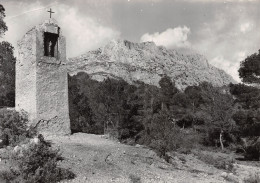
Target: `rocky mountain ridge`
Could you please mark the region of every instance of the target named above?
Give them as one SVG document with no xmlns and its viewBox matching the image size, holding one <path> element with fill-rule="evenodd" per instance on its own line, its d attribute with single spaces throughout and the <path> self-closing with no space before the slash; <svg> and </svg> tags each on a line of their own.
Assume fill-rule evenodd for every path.
<svg viewBox="0 0 260 183">
<path fill-rule="evenodd" d="M 133 85 L 136 81 L 141 81 L 145 83 L 158 86 L 158 82 L 163 75 L 167 75 L 170 76 L 178 88 L 182 90 L 188 86 L 197 85 L 201 82 L 206 81 L 211 83 L 215 86 L 220 86 L 235 82 L 232 77 L 223 71 L 209 64 L 206 58 L 198 54 L 189 54 L 185 55 L 180 53 L 175 50 L 167 50 L 165 47 L 157 46 L 152 42 L 134 43 L 124 40 L 113 40 L 108 44 L 96 50 L 87 52 L 87 53 L 77 57 L 72 58 L 68 60 L 68 66 L 69 74 L 72 75 L 82 71 L 87 73 L 94 79 L 100 81 L 108 77 L 116 79 L 122 79 Z"/>
</svg>

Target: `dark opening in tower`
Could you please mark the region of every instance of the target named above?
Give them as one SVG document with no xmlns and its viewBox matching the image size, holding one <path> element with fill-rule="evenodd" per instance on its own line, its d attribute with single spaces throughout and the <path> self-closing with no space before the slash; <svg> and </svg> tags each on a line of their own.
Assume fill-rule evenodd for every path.
<svg viewBox="0 0 260 183">
<path fill-rule="evenodd" d="M 58 45 L 57 43 L 59 35 L 57 34 L 46 32 L 44 32 L 44 56 L 55 57 L 57 58 L 58 52 Z"/>
</svg>

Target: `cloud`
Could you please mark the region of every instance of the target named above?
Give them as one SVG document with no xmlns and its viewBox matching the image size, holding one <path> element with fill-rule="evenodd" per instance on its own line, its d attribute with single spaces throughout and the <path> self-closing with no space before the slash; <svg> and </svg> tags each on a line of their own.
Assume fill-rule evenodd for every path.
<svg viewBox="0 0 260 183">
<path fill-rule="evenodd" d="M 45 11 L 45 9 L 41 9 L 40 11 L 32 11 L 30 12 L 27 10 L 33 10 L 38 9 L 42 7 L 41 3 L 37 1 L 37 2 L 32 3 L 18 2 L 9 2 L 5 4 L 3 4 L 6 10 L 6 16 L 5 20 L 8 27 L 8 30 L 3 37 L 3 40 L 10 42 L 14 47 L 15 49 L 15 56 L 17 56 L 17 51 L 16 47 L 17 45 L 17 41 L 22 38 L 23 35 L 34 26 L 40 23 L 39 21 L 39 17 L 41 17 L 42 13 L 42 11 Z M 29 13 L 22 13 L 24 12 L 28 12 Z"/>
<path fill-rule="evenodd" d="M 77 13 L 77 9 L 71 8 L 65 6 L 59 9 L 59 13 L 63 18 L 59 22 L 62 29 L 67 39 L 67 45 L 68 55 L 71 57 L 76 56 L 90 50 L 96 49 L 112 39 L 118 38 L 120 36 L 120 32 L 109 27 L 107 27 L 98 22 L 100 21 L 93 18 L 81 16 Z"/>
<path fill-rule="evenodd" d="M 164 46 L 168 48 L 183 48 L 188 47 L 191 45 L 189 41 L 188 40 L 188 36 L 190 33 L 190 28 L 186 27 L 187 26 L 181 27 L 180 26 L 175 28 L 170 28 L 161 33 L 157 32 L 152 34 L 147 33 L 141 36 L 141 42 L 152 41 L 157 45 Z"/>
<path fill-rule="evenodd" d="M 246 52 L 245 51 L 241 51 L 236 54 L 235 55 L 235 59 L 239 61 L 243 61 L 246 57 Z"/>
<path fill-rule="evenodd" d="M 245 33 L 251 30 L 252 30 L 253 26 L 250 22 L 246 22 L 248 23 L 244 23 L 240 25 L 240 31 L 243 33 Z"/>
<path fill-rule="evenodd" d="M 112 39 L 118 38 L 120 36 L 120 32 L 108 26 L 103 25 L 98 18 L 94 18 L 86 14 L 81 14 L 77 6 L 71 6 L 61 3 L 54 7 L 55 11 L 54 18 L 57 20 L 63 34 L 66 38 L 67 53 L 67 57 L 72 57 L 77 56 L 88 51 L 95 49 L 101 46 Z M 9 29 L 6 34 L 3 38 L 9 42 L 11 42 L 15 48 L 18 40 L 22 38 L 23 35 L 33 27 L 43 22 L 48 18 L 47 8 L 42 8 L 47 5 L 39 1 L 34 3 L 30 3 L 26 2 L 11 2 L 6 4 L 7 14 L 6 21 Z M 20 10 L 16 10 L 16 3 L 19 3 Z M 16 12 L 9 15 L 8 12 Z M 38 11 L 31 11 L 36 10 Z"/>
<path fill-rule="evenodd" d="M 192 3 L 196 2 L 211 3 L 215 2 L 218 3 L 223 3 L 223 4 L 235 2 L 237 3 L 237 2 L 241 3 L 256 2 L 259 0 L 228 0 L 224 1 L 214 0 L 182 0 L 183 1 L 188 2 L 192 2 Z M 176 0 L 176 1 L 180 1 L 180 0 Z"/>
<path fill-rule="evenodd" d="M 217 56 L 210 60 L 210 63 L 216 67 L 221 69 L 223 70 L 232 76 L 234 80 L 237 80 L 235 81 L 239 82 L 241 81 L 238 75 L 239 63 L 240 62 L 233 63 L 228 60 L 227 60 L 221 56 Z"/>
<path fill-rule="evenodd" d="M 259 49 L 260 34 L 259 33 L 260 25 L 257 24 L 258 10 L 259 8 L 253 4 L 248 4 L 245 6 L 242 4 L 233 4 L 232 9 L 228 6 L 222 9 L 217 10 L 214 12 L 214 16 L 211 22 L 207 22 L 203 24 L 197 29 L 193 29 L 193 35 L 196 35 L 196 40 L 191 40 L 192 47 L 202 54 L 207 56 L 209 63 L 215 66 L 224 70 L 229 74 L 236 80 L 240 82 L 238 71 L 240 64 L 247 56 L 252 54 Z M 239 17 L 237 15 L 239 11 Z"/>
</svg>

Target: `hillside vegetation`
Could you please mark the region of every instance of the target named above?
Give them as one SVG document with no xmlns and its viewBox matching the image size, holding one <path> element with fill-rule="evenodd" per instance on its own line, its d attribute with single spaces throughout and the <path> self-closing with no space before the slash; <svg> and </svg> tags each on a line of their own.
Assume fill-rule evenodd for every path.
<svg viewBox="0 0 260 183">
<path fill-rule="evenodd" d="M 85 73 L 80 73 L 69 78 L 69 96 L 71 127 L 73 132 L 82 132 L 100 134 L 108 133 L 123 142 L 132 144 L 136 143 L 146 145 L 156 150 L 160 156 L 165 157 L 166 152 L 174 150 L 180 150 L 189 151 L 194 148 L 200 146 L 205 146 L 218 147 L 223 150 L 226 148 L 245 152 L 251 154 L 245 157 L 252 159 L 259 159 L 259 153 L 257 140 L 259 135 L 258 110 L 256 110 L 259 99 L 257 88 L 252 87 L 241 84 L 231 84 L 228 86 L 218 87 L 214 87 L 209 83 L 204 82 L 197 86 L 189 86 L 183 91 L 178 90 L 175 86 L 174 82 L 167 76 L 162 77 L 159 83 L 160 87 L 148 85 L 140 82 L 138 85 L 131 85 L 122 80 L 106 79 L 102 82 L 94 81 Z M 255 108 L 247 106 L 255 104 Z M 252 148 L 249 144 L 254 144 Z M 244 145 L 247 140 L 247 146 Z"/>
</svg>

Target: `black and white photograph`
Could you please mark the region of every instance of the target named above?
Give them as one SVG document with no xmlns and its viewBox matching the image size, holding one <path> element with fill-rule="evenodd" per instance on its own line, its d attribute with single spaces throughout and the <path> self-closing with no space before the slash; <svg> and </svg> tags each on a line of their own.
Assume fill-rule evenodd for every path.
<svg viewBox="0 0 260 183">
<path fill-rule="evenodd" d="M 260 183 L 260 0 L 0 0 L 0 183 L 232 183 Z"/>
</svg>

